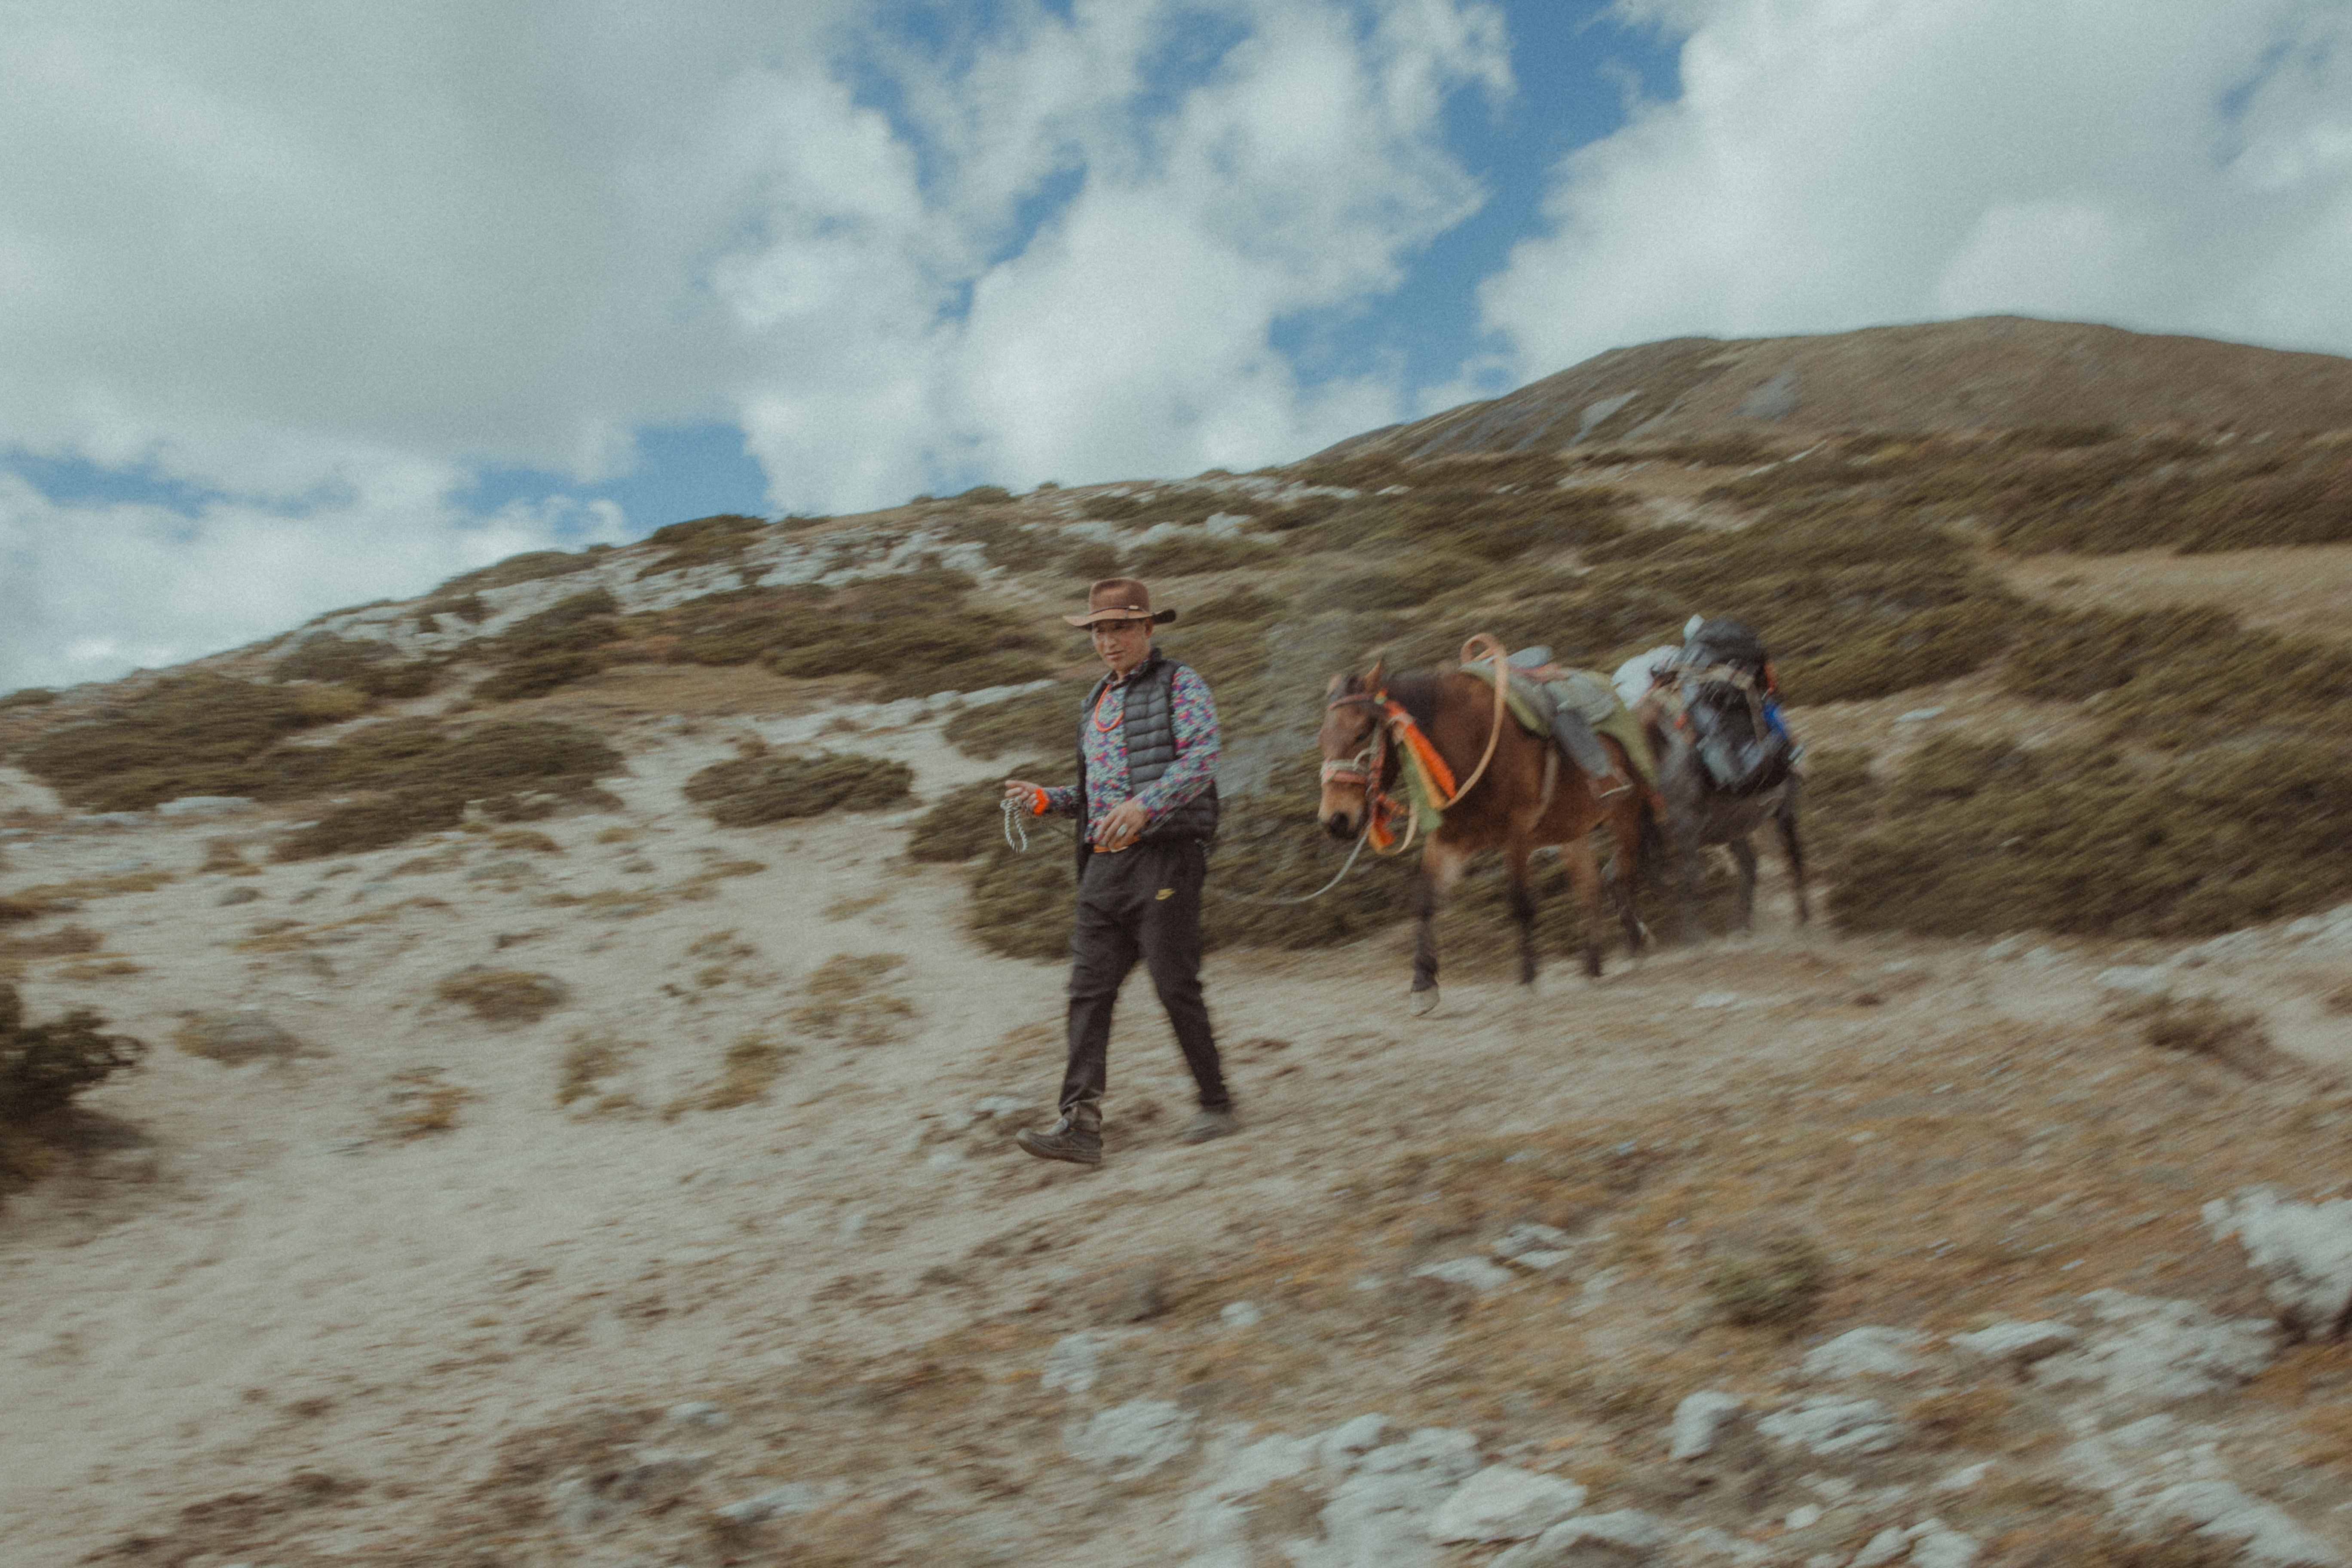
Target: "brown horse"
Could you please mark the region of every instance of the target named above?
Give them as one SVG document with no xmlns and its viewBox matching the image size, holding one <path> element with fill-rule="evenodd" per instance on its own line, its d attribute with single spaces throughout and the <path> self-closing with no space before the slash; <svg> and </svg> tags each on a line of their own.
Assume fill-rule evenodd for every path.
<svg viewBox="0 0 2352 1568">
<path fill-rule="evenodd" d="M 1443 811 L 1443 825 L 1424 841 L 1412 990 L 1416 1011 L 1425 1013 L 1437 1004 L 1435 912 L 1474 851 L 1502 848 L 1509 876 L 1510 905 L 1519 931 L 1520 982 L 1530 984 L 1535 978 L 1534 906 L 1528 882 L 1528 860 L 1537 847 L 1556 846 L 1584 904 L 1583 963 L 1589 977 L 1601 974 L 1602 879 L 1590 841 L 1593 830 L 1606 824 L 1615 837 L 1610 877 L 1629 952 L 1638 952 L 1645 935 L 1633 905 L 1647 809 L 1643 792 L 1633 788 L 1601 800 L 1581 770 L 1565 762 L 1549 738 L 1535 736 L 1500 711 L 1494 687 L 1468 673 L 1384 673 L 1384 660 L 1366 674 L 1332 677 L 1318 739 L 1323 764 L 1318 819 L 1332 837 L 1345 841 L 1372 828 L 1384 814 L 1401 814 L 1400 773 L 1415 729 L 1452 775 L 1467 785 Z M 1602 736 L 1624 778 L 1636 776 L 1618 741 Z"/>
</svg>

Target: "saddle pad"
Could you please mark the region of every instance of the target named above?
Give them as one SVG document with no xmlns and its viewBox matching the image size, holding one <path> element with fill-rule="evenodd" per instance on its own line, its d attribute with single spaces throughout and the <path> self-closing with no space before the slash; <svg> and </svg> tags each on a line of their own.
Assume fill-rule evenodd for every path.
<svg viewBox="0 0 2352 1568">
<path fill-rule="evenodd" d="M 1561 671 L 1558 679 L 1541 684 L 1515 676 L 1507 691 L 1507 704 L 1515 717 L 1531 733 L 1549 739 L 1555 734 L 1555 711 L 1562 706 L 1575 710 L 1594 731 L 1617 739 L 1646 786 L 1656 789 L 1655 763 L 1641 721 L 1621 702 L 1607 679 L 1597 672 L 1573 668 Z M 1485 660 L 1464 666 L 1462 671 L 1492 686 L 1494 670 Z"/>
</svg>

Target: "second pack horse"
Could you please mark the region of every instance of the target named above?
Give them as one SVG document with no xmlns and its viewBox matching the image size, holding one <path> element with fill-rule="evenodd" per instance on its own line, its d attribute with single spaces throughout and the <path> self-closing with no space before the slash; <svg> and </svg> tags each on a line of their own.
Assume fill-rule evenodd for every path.
<svg viewBox="0 0 2352 1568">
<path fill-rule="evenodd" d="M 1580 752 L 1610 764 L 1606 773 L 1577 764 L 1549 733 L 1530 732 L 1528 702 L 1537 672 L 1514 668 L 1494 639 L 1480 637 L 1466 644 L 1455 672 L 1387 672 L 1384 660 L 1364 674 L 1332 677 L 1318 742 L 1323 757 L 1318 819 L 1328 833 L 1343 840 L 1370 833 L 1376 847 L 1401 854 L 1418 833 L 1423 842 L 1412 992 L 1415 1011 L 1428 1012 L 1437 1002 L 1436 911 L 1475 851 L 1491 847 L 1503 851 L 1519 941 L 1519 981 L 1532 984 L 1537 968 L 1528 858 L 1537 847 L 1555 845 L 1583 904 L 1583 970 L 1592 977 L 1602 973 L 1603 878 L 1593 853 L 1591 835 L 1604 826 L 1613 838 L 1610 881 L 1629 953 L 1638 952 L 1645 935 L 1633 906 L 1651 796 L 1646 754 L 1638 768 L 1625 739 L 1577 731 Z M 1637 731 L 1629 739 L 1645 753 Z"/>
</svg>

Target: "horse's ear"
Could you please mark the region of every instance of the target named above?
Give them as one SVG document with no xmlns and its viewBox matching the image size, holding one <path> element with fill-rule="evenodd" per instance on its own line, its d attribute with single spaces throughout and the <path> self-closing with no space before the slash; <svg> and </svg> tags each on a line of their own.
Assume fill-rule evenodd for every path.
<svg viewBox="0 0 2352 1568">
<path fill-rule="evenodd" d="M 1384 689 L 1386 655 L 1384 651 L 1375 660 L 1374 664 L 1363 679 L 1366 690 L 1377 693 Z"/>
</svg>

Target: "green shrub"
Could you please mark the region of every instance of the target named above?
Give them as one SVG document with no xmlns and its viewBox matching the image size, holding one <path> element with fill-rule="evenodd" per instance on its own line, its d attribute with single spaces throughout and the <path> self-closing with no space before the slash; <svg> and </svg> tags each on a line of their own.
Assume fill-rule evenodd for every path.
<svg viewBox="0 0 2352 1568">
<path fill-rule="evenodd" d="M 324 794 L 366 794 L 371 797 L 333 809 L 310 827 L 290 836 L 277 853 L 283 859 L 302 859 L 378 847 L 457 825 L 468 801 L 481 801 L 491 815 L 517 818 L 541 814 L 528 804 L 538 797 L 579 797 L 590 792 L 595 779 L 621 768 L 621 757 L 592 731 L 548 721 L 503 721 L 453 732 L 425 718 L 368 725 L 332 747 L 284 748 L 265 758 L 266 781 L 256 793 L 268 799 L 289 799 Z"/>
<path fill-rule="evenodd" d="M 1010 491 L 1000 486 L 982 484 L 972 487 L 965 491 L 946 499 L 955 504 L 973 506 L 1009 504 L 1013 499 Z"/>
<path fill-rule="evenodd" d="M 1753 1251 L 1736 1254 L 1718 1260 L 1708 1279 L 1707 1293 L 1724 1320 L 1736 1325 L 1787 1327 L 1809 1318 L 1825 1287 L 1826 1259 L 1816 1244 L 1801 1237 L 1778 1238 Z"/>
<path fill-rule="evenodd" d="M 1000 780 L 988 779 L 963 785 L 944 795 L 918 818 L 909 835 L 907 852 L 910 859 L 931 863 L 958 863 L 976 858 L 993 841 L 1001 841 L 1003 786 Z M 1032 776 L 1016 769 L 1013 776 Z"/>
<path fill-rule="evenodd" d="M 601 587 L 569 597 L 516 622 L 497 637 L 493 651 L 509 659 L 521 659 L 551 653 L 583 651 L 612 640 L 616 630 L 614 621 L 621 606 L 609 590 Z"/>
<path fill-rule="evenodd" d="M 721 826 L 742 826 L 816 816 L 835 810 L 869 810 L 898 805 L 907 797 L 913 779 L 913 771 L 902 763 L 852 753 L 826 753 L 806 758 L 789 758 L 762 753 L 740 757 L 705 768 L 689 779 L 682 792 Z"/>
<path fill-rule="evenodd" d="M 599 556 L 611 547 L 592 546 L 585 552 L 574 554 L 558 551 L 528 552 L 449 579 L 435 589 L 425 608 L 428 613 L 450 613 L 476 622 L 485 617 L 480 613 L 467 615 L 463 605 L 469 599 L 478 613 L 480 591 L 576 573 L 597 565 Z"/>
<path fill-rule="evenodd" d="M 106 1080 L 113 1072 L 134 1066 L 148 1049 L 138 1038 L 101 1033 L 106 1020 L 85 1009 L 76 1009 L 46 1024 L 28 1023 L 16 987 L 0 984 L 0 1192 L 33 1179 L 41 1167 L 40 1134 L 78 1094 Z"/>
<path fill-rule="evenodd" d="M 1411 607 L 1481 577 L 1484 569 L 1481 563 L 1427 552 L 1392 564 L 1384 564 L 1332 575 L 1306 595 L 1305 602 L 1309 607 L 1360 611 L 1397 610 Z"/>
<path fill-rule="evenodd" d="M 645 542 L 663 549 L 666 552 L 636 574 L 638 580 L 685 569 L 737 560 L 768 525 L 759 518 L 740 514 L 719 514 L 672 524 L 656 530 Z"/>
<path fill-rule="evenodd" d="M 1058 569 L 1061 574 L 1083 582 L 1092 582 L 1118 574 L 1121 571 L 1121 559 L 1115 546 L 1099 543 L 1083 543 L 1073 548 L 1063 556 Z"/>
<path fill-rule="evenodd" d="M 310 723 L 297 689 L 241 681 L 201 672 L 162 679 L 107 718 L 56 730 L 19 753 L 20 763 L 75 805 L 94 811 L 137 810 L 184 795 L 254 795 L 268 776 L 253 765 L 255 758 L 287 734 Z"/>
<path fill-rule="evenodd" d="M 1280 558 L 1280 552 L 1272 545 L 1232 535 L 1213 535 L 1204 532 L 1161 539 L 1136 550 L 1133 559 L 1131 572 L 1145 578 L 1173 577 L 1266 565 Z"/>
<path fill-rule="evenodd" d="M 956 536 L 981 543 L 988 564 L 1005 571 L 1022 573 L 1043 570 L 1056 561 L 1066 546 L 1058 531 L 1043 527 L 1028 528 L 1008 519 L 982 518 L 957 522 Z"/>
<path fill-rule="evenodd" d="M 58 694 L 49 689 L 34 687 L 16 689 L 0 696 L 0 711 L 21 708 L 42 706 L 55 701 Z"/>
<path fill-rule="evenodd" d="M 395 650 L 389 645 L 379 641 L 345 639 L 332 633 L 321 631 L 310 634 L 290 653 L 278 659 L 271 668 L 271 679 L 281 681 L 304 680 L 341 683 L 352 683 L 373 665 L 391 656 Z"/>
<path fill-rule="evenodd" d="M 2230 744 L 2147 767 L 2098 746 L 2026 751 L 2002 740 L 1939 736 L 1921 748 L 1889 785 L 1879 823 L 1843 848 L 1830 904 L 1840 922 L 1853 929 L 1895 929 L 1936 935 L 1990 934 L 2023 928 L 2125 936 L 2203 936 L 2331 906 L 2352 889 L 2352 848 L 2337 826 L 2352 810 L 2352 758 L 2306 743 Z"/>
<path fill-rule="evenodd" d="M 362 692 L 377 699 L 404 699 L 425 695 L 433 689 L 445 665 L 442 660 L 427 658 L 392 664 L 373 664 L 362 670 L 352 682 Z"/>
<path fill-rule="evenodd" d="M 334 807 L 316 821 L 289 835 L 273 853 L 276 859 L 289 862 L 363 852 L 403 842 L 415 835 L 455 828 L 464 818 L 464 798 L 446 791 L 428 787 L 413 787 Z"/>
<path fill-rule="evenodd" d="M 1080 693 L 1069 686 L 1059 686 L 995 702 L 967 707 L 947 722 L 943 736 L 971 757 L 991 759 L 1008 752 L 1047 752 L 1074 748 Z"/>
<path fill-rule="evenodd" d="M 1052 668 L 1033 653 L 997 651 L 973 654 L 937 663 L 918 662 L 913 667 L 885 677 L 873 691 L 874 700 L 882 701 L 953 691 L 976 691 L 996 687 L 1024 685 L 1052 677 Z"/>
<path fill-rule="evenodd" d="M 1030 822 L 1031 849 L 1024 854 L 998 840 L 987 845 L 982 859 L 967 873 L 966 926 L 977 942 L 1008 958 L 1058 959 L 1068 955 L 1076 889 L 1066 821 L 1040 833 L 1038 822 Z"/>
<path fill-rule="evenodd" d="M 602 672 L 605 661 L 593 652 L 552 652 L 522 658 L 477 683 L 472 695 L 485 701 L 507 701 L 534 698 Z"/>
<path fill-rule="evenodd" d="M 446 978 L 436 984 L 436 994 L 440 1000 L 464 1006 L 480 1019 L 499 1022 L 536 1022 L 569 999 L 569 988 L 552 975 L 514 970 L 496 971 L 476 967 Z"/>
</svg>

